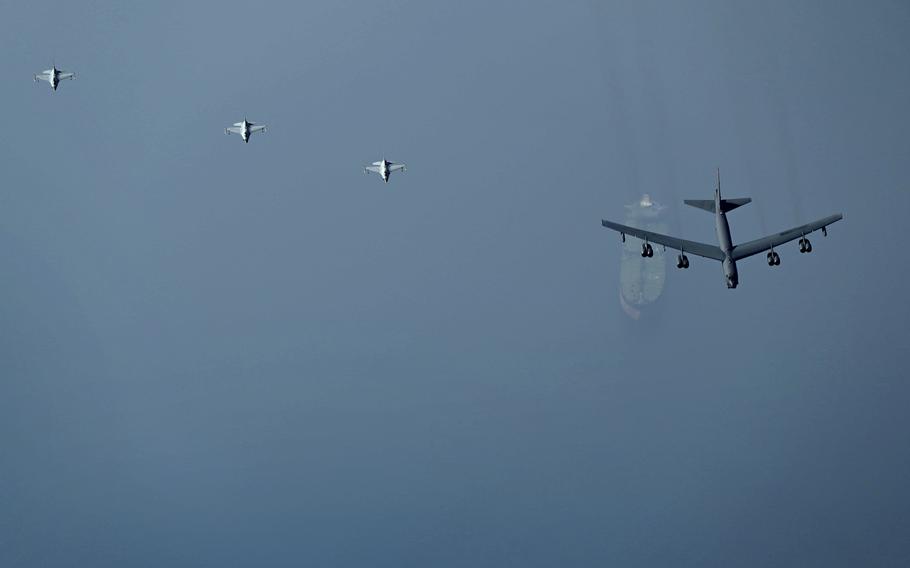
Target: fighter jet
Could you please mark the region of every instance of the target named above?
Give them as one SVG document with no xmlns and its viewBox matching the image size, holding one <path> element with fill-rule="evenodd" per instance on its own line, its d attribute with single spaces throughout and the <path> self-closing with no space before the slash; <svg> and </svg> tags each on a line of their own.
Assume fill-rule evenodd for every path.
<svg viewBox="0 0 910 568">
<path fill-rule="evenodd" d="M 55 63 L 51 69 L 42 72 L 38 74 L 34 75 L 34 81 L 40 81 L 38 80 L 46 81 L 50 84 L 53 90 L 56 91 L 61 80 L 71 79 L 75 78 L 75 73 L 68 72 L 64 72 L 56 68 Z"/>
<path fill-rule="evenodd" d="M 259 132 L 266 132 L 267 128 L 264 124 L 260 125 L 252 122 L 250 122 L 245 117 L 242 122 L 234 123 L 232 127 L 225 128 L 225 134 L 239 134 L 244 142 L 248 144 L 251 134 Z"/>
<path fill-rule="evenodd" d="M 378 173 L 382 178 L 384 182 L 388 183 L 389 179 L 391 173 L 399 170 L 406 171 L 406 168 L 404 164 L 398 164 L 382 159 L 382 160 L 375 162 L 368 166 L 364 166 L 364 173 L 371 172 Z"/>
<path fill-rule="evenodd" d="M 827 226 L 843 218 L 843 214 L 836 214 L 772 235 L 737 245 L 733 245 L 726 213 L 738 207 L 751 202 L 751 198 L 721 199 L 719 169 L 717 175 L 717 183 L 713 200 L 684 200 L 685 204 L 714 213 L 716 230 L 719 246 L 685 240 L 604 220 L 601 224 L 620 233 L 624 243 L 626 234 L 642 239 L 641 256 L 646 258 L 654 256 L 651 242 L 680 251 L 677 260 L 677 268 L 684 269 L 689 267 L 688 253 L 722 262 L 723 271 L 728 290 L 736 288 L 738 283 L 737 261 L 765 251 L 768 265 L 772 267 L 780 265 L 780 255 L 774 248 L 799 238 L 799 253 L 809 253 L 813 250 L 807 235 L 819 229 L 827 237 Z"/>
</svg>

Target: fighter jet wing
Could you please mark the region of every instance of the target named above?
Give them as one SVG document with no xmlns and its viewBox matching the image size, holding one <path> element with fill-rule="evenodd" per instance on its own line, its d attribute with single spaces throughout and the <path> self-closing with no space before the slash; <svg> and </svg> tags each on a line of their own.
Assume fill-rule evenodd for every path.
<svg viewBox="0 0 910 568">
<path fill-rule="evenodd" d="M 603 226 L 625 234 L 631 235 L 649 242 L 663 245 L 667 247 L 707 258 L 718 260 L 724 260 L 724 254 L 718 246 L 691 241 L 668 236 L 620 224 L 605 220 L 601 220 Z"/>
<path fill-rule="evenodd" d="M 829 225 L 843 218 L 843 214 L 835 214 L 819 220 L 772 235 L 734 246 L 732 250 L 732 256 L 734 260 L 742 259 L 770 249 L 793 240 L 807 235 L 819 229 L 825 228 Z"/>
<path fill-rule="evenodd" d="M 250 128 L 250 132 L 252 133 L 261 132 L 265 131 L 267 129 L 267 125 L 255 125 Z"/>
<path fill-rule="evenodd" d="M 242 127 L 233 126 L 231 127 L 225 128 L 225 133 L 229 133 L 240 134 L 242 133 Z"/>
<path fill-rule="evenodd" d="M 363 170 L 368 171 L 376 173 L 380 173 L 381 171 L 381 167 L 379 166 L 372 165 L 370 166 L 365 166 Z"/>
<path fill-rule="evenodd" d="M 75 77 L 75 73 L 67 72 L 63 72 L 58 75 L 58 80 L 72 79 Z"/>
<path fill-rule="evenodd" d="M 400 170 L 404 170 L 406 169 L 404 164 L 394 164 L 394 163 L 389 165 L 389 171 L 392 172 Z"/>
</svg>

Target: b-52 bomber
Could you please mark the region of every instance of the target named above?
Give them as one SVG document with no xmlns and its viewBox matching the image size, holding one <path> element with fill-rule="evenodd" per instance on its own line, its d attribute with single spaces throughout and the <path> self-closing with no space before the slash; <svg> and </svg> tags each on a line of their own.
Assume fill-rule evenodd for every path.
<svg viewBox="0 0 910 568">
<path fill-rule="evenodd" d="M 652 242 L 680 251 L 677 260 L 677 268 L 684 269 L 689 267 L 688 253 L 722 262 L 723 270 L 728 290 L 738 286 L 738 274 L 736 262 L 759 253 L 768 251 L 766 257 L 769 266 L 779 266 L 781 257 L 774 248 L 798 238 L 800 253 L 812 253 L 812 245 L 806 236 L 819 229 L 827 237 L 827 226 L 843 218 L 843 214 L 837 214 L 775 234 L 737 245 L 733 245 L 726 213 L 738 207 L 751 202 L 751 198 L 722 199 L 720 191 L 720 179 L 718 170 L 714 200 L 684 200 L 685 204 L 714 213 L 715 217 L 715 228 L 719 246 L 685 240 L 608 221 L 602 219 L 602 225 L 621 233 L 624 243 L 626 234 L 643 239 L 641 257 L 653 257 Z"/>
</svg>

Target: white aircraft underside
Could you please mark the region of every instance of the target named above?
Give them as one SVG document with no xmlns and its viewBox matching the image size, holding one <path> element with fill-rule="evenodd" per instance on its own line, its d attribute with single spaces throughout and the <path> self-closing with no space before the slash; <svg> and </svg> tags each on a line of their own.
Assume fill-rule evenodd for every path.
<svg viewBox="0 0 910 568">
<path fill-rule="evenodd" d="M 48 82 L 55 91 L 62 80 L 69 80 L 75 78 L 75 73 L 62 71 L 54 67 L 51 69 L 42 71 L 41 73 L 34 75 L 34 81 L 43 81 Z"/>
<path fill-rule="evenodd" d="M 391 173 L 397 171 L 406 171 L 406 165 L 387 161 L 383 159 L 364 167 L 364 172 L 371 172 L 379 174 L 384 182 L 388 183 L 389 179 Z"/>
<path fill-rule="evenodd" d="M 267 125 L 250 122 L 245 119 L 244 121 L 233 124 L 231 127 L 225 128 L 225 134 L 239 134 L 244 142 L 249 142 L 249 138 L 251 134 L 261 132 L 267 132 Z"/>
</svg>

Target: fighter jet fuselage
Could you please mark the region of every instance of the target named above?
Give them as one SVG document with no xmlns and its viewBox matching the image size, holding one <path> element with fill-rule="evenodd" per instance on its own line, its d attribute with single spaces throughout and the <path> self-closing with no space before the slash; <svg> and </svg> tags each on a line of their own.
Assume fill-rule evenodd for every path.
<svg viewBox="0 0 910 568">
<path fill-rule="evenodd" d="M 244 143 L 248 143 L 250 138 L 251 134 L 258 132 L 265 132 L 267 129 L 266 125 L 257 125 L 256 123 L 248 121 L 246 118 L 242 122 L 234 123 L 232 126 L 225 129 L 225 134 L 239 134 Z"/>
<path fill-rule="evenodd" d="M 50 69 L 46 70 L 34 76 L 34 80 L 37 81 L 41 80 L 49 83 L 55 92 L 58 88 L 61 80 L 74 78 L 76 74 L 69 72 L 64 72 L 58 69 L 57 69 L 55 65 Z"/>
<path fill-rule="evenodd" d="M 381 178 L 385 183 L 389 183 L 390 174 L 395 171 L 405 171 L 405 165 L 391 162 L 383 158 L 382 160 L 374 162 L 370 165 L 364 167 L 364 173 L 373 172 L 379 174 Z"/>
</svg>

